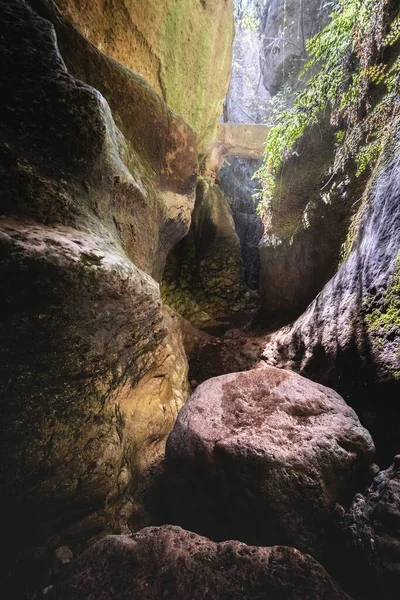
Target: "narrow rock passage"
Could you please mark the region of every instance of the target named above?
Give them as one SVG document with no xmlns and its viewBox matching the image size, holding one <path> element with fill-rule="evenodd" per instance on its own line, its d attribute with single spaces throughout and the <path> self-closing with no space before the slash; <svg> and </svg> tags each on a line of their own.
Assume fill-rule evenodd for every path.
<svg viewBox="0 0 400 600">
<path fill-rule="evenodd" d="M 5 557 L 0 562 L 0 596 L 11 600 L 399 600 L 400 574 L 400 16 L 399 1 L 251 0 L 0 0 L 0 527 Z M 298 76 L 311 57 L 312 69 Z"/>
</svg>

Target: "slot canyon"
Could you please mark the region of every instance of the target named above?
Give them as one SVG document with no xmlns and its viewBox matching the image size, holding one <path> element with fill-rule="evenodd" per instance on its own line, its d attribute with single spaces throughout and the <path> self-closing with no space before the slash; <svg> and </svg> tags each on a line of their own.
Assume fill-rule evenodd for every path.
<svg viewBox="0 0 400 600">
<path fill-rule="evenodd" d="M 396 600 L 400 599 L 400 0 L 0 0 L 0 496 L 3 549 L 0 572 L 0 596 L 9 600 Z"/>
</svg>

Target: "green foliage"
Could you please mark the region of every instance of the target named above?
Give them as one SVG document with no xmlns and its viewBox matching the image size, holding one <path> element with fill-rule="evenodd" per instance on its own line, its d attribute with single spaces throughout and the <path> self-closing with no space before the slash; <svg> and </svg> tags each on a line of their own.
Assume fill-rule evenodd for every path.
<svg viewBox="0 0 400 600">
<path fill-rule="evenodd" d="M 262 11 L 262 3 L 256 1 L 250 2 L 247 0 L 234 0 L 235 23 L 240 28 L 246 29 L 252 32 L 258 32 L 260 28 L 260 15 Z"/>
<path fill-rule="evenodd" d="M 389 28 L 391 0 L 337 0 L 328 25 L 306 44 L 309 60 L 300 76 L 307 79 L 303 89 L 297 93 L 291 107 L 281 110 L 284 96 L 273 100 L 269 125 L 273 126 L 267 140 L 263 164 L 255 176 L 262 181 L 259 207 L 262 212 L 271 207 L 276 178 L 285 161 L 298 150 L 298 143 L 308 128 L 319 123 L 324 110 L 331 116 L 331 125 L 339 129 L 337 136 L 337 149 L 332 172 L 338 172 L 351 156 L 356 160 L 358 176 L 374 164 L 382 147 L 388 117 L 393 108 L 395 96 L 398 92 L 400 77 L 399 61 L 390 66 L 381 62 L 385 49 L 395 44 L 400 38 L 400 26 L 399 17 L 393 18 Z M 373 87 L 381 91 L 382 100 L 373 108 L 367 103 L 368 94 Z"/>
<path fill-rule="evenodd" d="M 388 332 L 394 327 L 400 328 L 400 252 L 397 260 L 396 269 L 392 279 L 391 285 L 387 289 L 383 295 L 378 306 L 375 307 L 366 317 L 366 322 L 371 330 L 378 330 L 383 333 Z"/>
</svg>

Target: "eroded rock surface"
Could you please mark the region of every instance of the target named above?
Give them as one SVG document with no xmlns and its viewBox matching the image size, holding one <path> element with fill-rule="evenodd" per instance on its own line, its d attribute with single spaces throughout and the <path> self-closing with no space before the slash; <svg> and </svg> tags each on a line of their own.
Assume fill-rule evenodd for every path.
<svg viewBox="0 0 400 600">
<path fill-rule="evenodd" d="M 148 0 L 144 3 L 129 1 L 105 3 L 101 0 L 95 0 L 83 3 L 79 0 L 55 0 L 62 11 L 97 48 L 129 68 L 141 74 L 164 98 L 167 104 L 197 130 L 199 137 L 199 151 L 205 153 L 212 140 L 222 108 L 222 102 L 228 86 L 231 66 L 231 50 L 233 38 L 233 9 L 232 0 L 196 0 L 189 3 L 185 0 Z"/>
<path fill-rule="evenodd" d="M 307 59 L 306 40 L 314 36 L 318 31 L 329 13 L 329 7 L 324 0 L 270 0 L 266 5 L 263 12 L 262 23 L 263 59 L 261 63 L 264 82 L 266 88 L 272 96 L 281 90 L 284 84 L 294 86 L 298 84 L 297 77 Z"/>
<path fill-rule="evenodd" d="M 135 527 L 145 524 L 148 517 L 141 501 L 151 469 L 163 456 L 166 437 L 188 393 L 187 362 L 179 329 L 170 315 L 163 313 L 158 282 L 167 252 L 188 230 L 196 180 L 197 156 L 194 131 L 167 108 L 162 100 L 143 79 L 100 53 L 55 11 L 52 2 L 32 1 L 40 15 L 23 0 L 0 1 L 0 57 L 3 74 L 0 85 L 1 314 L 1 450 L 3 458 L 0 469 L 2 529 L 9 555 L 2 565 L 9 583 L 15 569 L 20 583 L 26 586 L 24 551 L 35 547 L 39 556 L 48 542 L 55 547 L 65 544 L 80 548 L 105 530 L 122 531 L 129 521 Z M 115 118 L 101 92 L 67 72 L 62 53 L 68 45 L 67 63 L 87 72 L 118 96 Z"/>
<path fill-rule="evenodd" d="M 253 547 L 234 541 L 218 544 L 177 527 L 165 526 L 160 528 L 147 528 L 133 536 L 109 536 L 93 546 L 74 562 L 66 578 L 66 582 L 55 589 L 53 597 L 59 600 L 81 600 L 94 597 L 98 600 L 127 600 L 139 598 L 146 600 L 156 600 L 163 598 L 170 600 L 245 600 L 249 598 L 259 600 L 349 600 L 321 566 L 312 558 L 292 548 L 280 547 L 267 548 Z"/>
<path fill-rule="evenodd" d="M 166 303 L 196 326 L 211 320 L 215 317 L 225 316 L 244 309 L 251 298 L 244 282 L 243 268 L 240 252 L 240 245 L 229 204 L 218 186 L 210 180 L 202 179 L 198 184 L 195 205 L 190 232 L 177 246 L 169 256 L 163 282 L 163 297 Z"/>
<path fill-rule="evenodd" d="M 254 174 L 262 163 L 258 159 L 244 159 L 237 157 L 231 157 L 223 167 L 219 175 L 219 184 L 230 204 L 237 234 L 240 240 L 245 282 L 250 289 L 258 290 L 260 264 L 258 247 L 263 233 L 263 225 L 260 217 L 257 213 L 258 200 L 254 197 L 259 186 L 259 182 L 253 179 Z"/>
<path fill-rule="evenodd" d="M 304 313 L 293 325 L 273 334 L 267 343 L 263 357 L 270 364 L 290 367 L 303 374 L 334 387 L 347 396 L 358 409 L 378 445 L 384 446 L 385 460 L 393 455 L 400 442 L 397 424 L 397 405 L 399 396 L 400 352 L 400 312 L 399 295 L 400 269 L 399 262 L 400 240 L 400 162 L 399 158 L 400 136 L 400 120 L 398 114 L 393 121 L 388 142 L 364 195 L 358 221 L 354 229 L 351 252 L 338 271 Z"/>
<path fill-rule="evenodd" d="M 370 475 L 370 467 L 374 454 L 374 445 L 368 432 L 361 426 L 356 415 L 336 392 L 300 377 L 292 372 L 269 367 L 218 377 L 201 384 L 179 414 L 177 422 L 167 441 L 167 478 L 169 515 L 173 522 L 215 539 L 239 539 L 249 543 L 294 545 L 302 550 L 318 554 L 328 542 L 336 502 L 344 502 Z"/>
</svg>

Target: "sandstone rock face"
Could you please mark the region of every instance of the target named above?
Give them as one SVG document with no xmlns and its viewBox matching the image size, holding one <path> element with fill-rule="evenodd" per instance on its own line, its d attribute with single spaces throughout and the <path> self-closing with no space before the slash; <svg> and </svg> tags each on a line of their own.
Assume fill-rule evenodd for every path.
<svg viewBox="0 0 400 600">
<path fill-rule="evenodd" d="M 293 86 L 297 85 L 296 79 L 306 60 L 307 56 L 305 44 L 306 40 L 314 36 L 318 31 L 329 12 L 329 7 L 324 0 L 270 0 L 265 7 L 262 20 L 263 60 L 261 62 L 264 84 L 266 88 L 273 97 L 282 87 L 286 82 Z"/>
<path fill-rule="evenodd" d="M 301 314 L 334 274 L 340 261 L 341 251 L 354 211 L 352 198 L 362 193 L 363 181 L 358 181 L 350 187 L 340 183 L 333 183 L 329 193 L 325 186 L 329 179 L 328 171 L 331 164 L 334 150 L 334 136 L 326 123 L 325 127 L 315 128 L 302 140 L 297 155 L 287 160 L 277 179 L 271 206 L 264 220 L 264 234 L 259 244 L 260 264 L 260 292 L 261 304 L 260 321 L 270 329 L 286 324 Z"/>
<path fill-rule="evenodd" d="M 367 597 L 394 600 L 398 597 L 400 581 L 400 457 L 396 456 L 393 466 L 379 474 L 365 494 L 357 494 L 345 520 L 351 548 L 350 559 L 354 565 L 358 566 L 360 573 L 369 589 L 366 592 Z"/>
<path fill-rule="evenodd" d="M 172 522 L 215 539 L 237 539 L 254 544 L 278 544 L 293 545 L 316 556 L 329 541 L 335 503 L 344 501 L 367 478 L 374 453 L 374 445 L 368 432 L 361 426 L 355 413 L 334 391 L 304 379 L 291 372 L 268 367 L 247 372 L 221 376 L 200 385 L 181 411 L 167 442 L 166 456 L 169 515 Z"/>
<path fill-rule="evenodd" d="M 79 158 L 80 146 L 84 119 L 77 114 L 61 115 L 65 120 L 54 134 L 55 140 L 71 140 L 69 150 L 81 164 L 83 197 L 95 196 L 89 206 L 102 220 L 106 220 L 117 233 L 128 256 L 140 268 L 160 280 L 168 251 L 188 232 L 193 205 L 197 168 L 196 134 L 181 118 L 171 112 L 144 79 L 120 65 L 97 50 L 65 20 L 48 0 L 31 0 L 40 16 L 52 22 L 56 31 L 58 45 L 70 73 L 102 93 L 108 102 L 101 98 L 101 113 L 98 126 L 105 129 L 98 143 L 103 144 L 103 164 L 94 164 L 96 155 L 93 149 L 85 147 L 86 152 L 93 152 L 91 168 Z M 33 90 L 24 90 L 21 82 L 21 100 L 29 106 L 28 100 L 32 101 Z M 34 69 L 28 48 L 18 59 L 25 60 L 26 68 Z M 43 115 L 51 102 L 42 91 Z M 109 202 L 102 201 L 107 192 L 110 198 Z M 65 218 L 65 212 L 51 217 Z M 75 196 L 68 205 L 69 211 L 74 203 Z M 37 115 L 33 114 L 29 118 L 35 122 Z M 111 169 L 104 162 L 112 163 Z M 75 129 L 69 122 L 73 120 Z M 79 186 L 74 196 L 80 192 Z"/>
<path fill-rule="evenodd" d="M 100 534 L 107 526 L 119 532 L 129 520 L 136 527 L 147 521 L 140 502 L 152 466 L 163 457 L 166 437 L 187 395 L 187 363 L 179 330 L 172 316 L 163 313 L 158 283 L 167 251 L 187 232 L 193 201 L 197 162 L 194 131 L 170 111 L 145 81 L 95 49 L 54 11 L 52 2 L 32 1 L 42 17 L 23 0 L 1 0 L 0 11 L 1 24 L 0 59 L 4 76 L 0 83 L 0 93 L 1 311 L 0 315 L 1 355 L 1 453 L 0 481 L 2 508 L 2 531 L 7 541 L 11 567 L 21 572 L 22 566 L 15 562 L 14 549 L 23 557 L 24 544 L 43 547 L 49 537 L 54 545 L 79 545 L 83 540 Z M 115 123 L 110 107 L 100 92 L 69 74 L 59 50 L 68 47 L 68 64 L 80 69 L 87 57 L 86 71 L 107 88 L 119 86 Z M 56 23 L 59 45 L 50 19 Z"/>
<path fill-rule="evenodd" d="M 98 600 L 129 600 L 139 598 L 146 600 L 156 600 L 163 598 L 170 600 L 245 600 L 249 599 L 262 600 L 349 600 L 327 573 L 314 559 L 291 548 L 281 547 L 266 548 L 252 547 L 233 541 L 218 544 L 177 527 L 165 526 L 158 528 L 147 528 L 132 536 L 109 536 L 93 546 L 77 559 L 68 572 L 65 583 L 55 588 L 53 597 L 59 600 L 81 600 L 94 597 Z"/>
<path fill-rule="evenodd" d="M 243 280 L 243 268 L 240 255 L 240 245 L 229 205 L 219 187 L 210 180 L 202 179 L 198 185 L 195 205 L 190 232 L 170 254 L 163 282 L 163 297 L 165 302 L 192 323 L 197 325 L 209 321 L 213 318 L 230 314 L 245 308 L 248 292 Z"/>
<path fill-rule="evenodd" d="M 222 102 L 228 85 L 231 65 L 231 52 L 233 37 L 233 11 L 232 0 L 195 0 L 189 3 L 185 0 L 149 0 L 145 3 L 135 0 L 122 0 L 118 2 L 67 0 L 57 0 L 57 4 L 62 11 L 97 48 L 129 68 L 141 74 L 164 98 L 167 104 L 196 129 L 199 135 L 199 151 L 205 153 L 212 139 L 222 108 Z"/>
<path fill-rule="evenodd" d="M 303 315 L 292 325 L 272 335 L 268 342 L 263 357 L 270 364 L 288 366 L 323 383 L 333 386 L 347 395 L 358 408 L 377 442 L 385 441 L 386 459 L 393 455 L 400 442 L 396 419 L 399 393 L 400 353 L 399 289 L 400 211 L 399 197 L 400 189 L 400 120 L 398 115 L 393 122 L 388 144 L 382 155 L 364 195 L 352 248 L 348 258 Z"/>
</svg>

